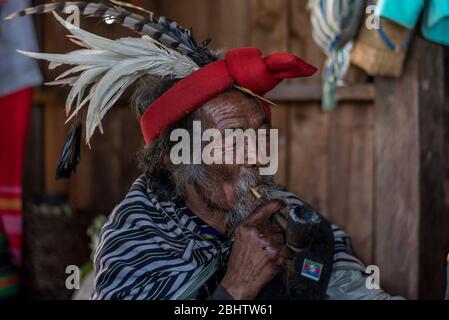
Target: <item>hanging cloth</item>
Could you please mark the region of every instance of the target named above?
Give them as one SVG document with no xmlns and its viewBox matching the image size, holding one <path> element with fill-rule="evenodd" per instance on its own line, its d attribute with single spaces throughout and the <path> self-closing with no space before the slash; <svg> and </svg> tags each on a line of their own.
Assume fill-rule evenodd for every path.
<svg viewBox="0 0 449 320">
<path fill-rule="evenodd" d="M 365 1 L 355 0 L 309 0 L 308 5 L 311 15 L 311 20 L 313 29 L 312 34 L 314 40 L 321 48 L 327 56 L 324 66 L 322 108 L 325 110 L 330 110 L 336 106 L 335 92 L 336 86 L 344 84 L 343 78 L 349 66 L 349 56 L 352 46 L 352 39 L 356 36 L 366 5 Z"/>
</svg>

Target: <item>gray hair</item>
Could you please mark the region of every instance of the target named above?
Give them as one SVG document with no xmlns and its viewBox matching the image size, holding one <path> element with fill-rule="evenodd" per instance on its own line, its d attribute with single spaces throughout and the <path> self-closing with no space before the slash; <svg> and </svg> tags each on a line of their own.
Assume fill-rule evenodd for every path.
<svg viewBox="0 0 449 320">
<path fill-rule="evenodd" d="M 152 185 L 157 186 L 154 191 L 162 197 L 172 198 L 175 194 L 184 198 L 187 185 L 197 186 L 198 181 L 208 182 L 207 177 L 201 165 L 173 165 L 168 159 L 171 149 L 177 142 L 170 140 L 170 135 L 173 130 L 179 128 L 186 129 L 191 135 L 193 130 L 193 121 L 200 120 L 199 112 L 193 112 L 177 123 L 168 127 L 156 138 L 141 149 L 137 155 L 139 166 Z M 138 118 L 142 116 L 150 104 L 152 103 L 175 84 L 178 80 L 166 78 L 161 79 L 153 76 L 147 76 L 140 80 L 135 90 L 131 99 L 131 105 Z"/>
</svg>

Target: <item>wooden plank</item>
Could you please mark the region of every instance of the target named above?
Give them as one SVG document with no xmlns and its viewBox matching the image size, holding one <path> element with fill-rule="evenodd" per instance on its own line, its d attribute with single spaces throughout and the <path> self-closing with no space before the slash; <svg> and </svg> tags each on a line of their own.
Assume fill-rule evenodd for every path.
<svg viewBox="0 0 449 320">
<path fill-rule="evenodd" d="M 208 14 L 210 5 L 213 4 L 207 0 L 191 0 L 187 1 L 183 0 L 176 0 L 164 1 L 158 0 L 155 6 L 157 8 L 156 13 L 159 15 L 165 16 L 175 21 L 180 25 L 185 28 L 191 27 L 197 41 L 201 42 L 212 37 L 209 27 L 213 22 L 212 17 Z"/>
<path fill-rule="evenodd" d="M 449 161 L 446 160 L 449 159 L 449 130 L 448 126 L 449 122 L 449 108 L 445 107 L 444 110 L 445 133 L 444 142 L 445 151 L 444 155 L 445 163 L 444 195 L 445 193 L 444 206 L 443 235 L 445 235 L 445 244 L 442 248 L 446 248 L 447 253 L 449 254 Z M 449 48 L 445 46 L 445 82 L 446 86 L 445 95 L 445 101 L 449 101 Z"/>
<path fill-rule="evenodd" d="M 100 200 L 95 198 L 93 192 L 93 186 L 95 178 L 96 178 L 93 171 L 93 151 L 85 144 L 84 135 L 81 144 L 81 148 L 80 163 L 76 169 L 76 171 L 69 180 L 69 202 L 72 209 L 77 212 L 88 212 L 95 206 L 95 202 Z M 93 148 L 96 148 L 96 144 L 93 144 Z M 83 129 L 85 129 L 84 122 L 83 124 Z"/>
<path fill-rule="evenodd" d="M 315 83 L 307 83 L 287 82 L 287 81 L 280 84 L 267 95 L 267 98 L 276 101 L 292 102 L 311 101 L 320 102 L 322 95 L 322 88 L 321 84 Z M 336 94 L 336 99 L 338 102 L 353 101 L 355 102 L 360 101 L 372 102 L 375 98 L 375 89 L 373 84 L 360 84 L 356 85 L 343 87 L 337 87 Z"/>
<path fill-rule="evenodd" d="M 192 0 L 188 1 L 182 0 L 162 1 L 155 0 L 152 8 L 157 14 L 166 16 L 176 21 L 183 27 L 192 27 L 195 36 L 199 42 L 203 41 L 210 38 L 212 41 L 208 47 L 215 50 L 222 49 L 225 51 L 230 48 L 244 46 L 248 46 L 249 28 L 249 0 L 216 0 L 212 1 L 208 0 Z"/>
<path fill-rule="evenodd" d="M 43 148 L 44 140 L 43 135 L 44 131 L 43 126 L 43 108 L 42 104 L 33 102 L 30 113 L 30 120 L 25 149 L 24 159 L 23 186 L 23 194 L 24 210 L 27 210 L 27 204 L 32 202 L 35 195 L 44 193 L 45 176 L 44 171 L 44 152 Z"/>
<path fill-rule="evenodd" d="M 287 50 L 288 46 L 288 0 L 250 0 L 250 44 L 255 46 L 261 50 L 266 55 L 279 50 Z"/>
<path fill-rule="evenodd" d="M 289 49 L 292 53 L 297 55 L 309 63 L 321 69 L 325 60 L 325 56 L 319 47 L 315 43 L 312 38 L 312 29 L 310 19 L 310 15 L 307 9 L 307 1 L 301 0 L 289 0 L 289 31 L 290 45 Z M 316 75 L 310 78 L 305 78 L 297 80 L 297 82 L 302 84 L 307 83 L 320 83 L 321 79 L 322 70 L 319 70 Z"/>
<path fill-rule="evenodd" d="M 419 115 L 419 138 L 418 142 L 420 146 L 419 155 L 420 163 L 419 174 L 420 200 L 420 221 L 419 238 L 420 242 L 419 271 L 419 299 L 441 299 L 444 295 L 446 287 L 446 259 L 449 248 L 444 246 L 445 237 L 449 234 L 449 225 L 443 225 L 444 219 L 444 165 L 444 129 L 443 114 L 448 105 L 445 96 L 444 54 L 442 46 L 420 39 L 416 50 L 415 61 L 417 68 Z"/>
<path fill-rule="evenodd" d="M 289 149 L 290 142 L 288 138 L 289 131 L 288 112 L 288 104 L 278 104 L 278 107 L 271 107 L 272 121 L 272 128 L 278 130 L 278 170 L 275 177 L 276 178 L 276 182 L 284 186 L 288 186 L 289 182 L 288 163 L 290 148 Z"/>
<path fill-rule="evenodd" d="M 90 142 L 94 146 L 92 149 L 92 175 L 90 181 L 92 185 L 92 192 L 95 200 L 91 209 L 98 214 L 109 214 L 112 210 L 123 198 L 121 179 L 121 170 L 122 166 L 121 159 L 122 146 L 121 133 L 122 126 L 121 119 L 122 111 L 119 107 L 111 110 L 103 121 L 103 125 L 105 134 L 103 135 L 97 130 Z"/>
<path fill-rule="evenodd" d="M 372 103 L 363 103 L 359 105 L 354 102 L 342 104 L 329 114 L 329 120 L 327 156 L 328 186 L 327 184 L 328 216 L 331 221 L 341 227 L 351 236 L 355 251 L 365 264 L 371 264 L 373 251 L 373 132 Z"/>
<path fill-rule="evenodd" d="M 408 298 L 441 298 L 444 284 L 444 272 L 445 256 L 442 249 L 441 237 L 443 179 L 441 174 L 442 162 L 442 131 L 443 79 L 442 48 L 418 38 L 413 45 L 402 77 L 398 79 L 388 78 L 376 78 L 377 97 L 374 114 L 375 124 L 375 195 L 375 235 L 376 239 L 375 256 L 375 263 L 380 266 L 382 286 L 393 293 L 403 295 Z"/>
<path fill-rule="evenodd" d="M 137 117 L 130 108 L 122 108 L 121 113 L 121 147 L 120 153 L 121 169 L 120 175 L 121 187 L 121 192 L 124 196 L 128 192 L 131 185 L 142 173 L 138 166 L 137 153 L 140 148 L 144 146 L 144 142 Z"/>
<path fill-rule="evenodd" d="M 326 216 L 328 212 L 327 189 L 328 170 L 327 165 L 327 142 L 329 114 L 322 112 L 319 103 L 321 96 L 320 71 L 314 77 L 306 78 L 285 81 L 272 92 L 273 97 L 282 101 L 296 101 L 290 104 L 288 118 L 290 123 L 289 142 L 290 156 L 289 161 L 290 189 L 303 198 Z M 311 26 L 306 1 L 290 0 L 289 5 L 289 51 L 318 67 L 322 65 L 324 58 L 319 48 L 315 45 L 311 36 Z"/>
<path fill-rule="evenodd" d="M 135 155 L 139 148 L 143 145 L 143 141 L 137 119 L 130 108 L 118 105 L 115 109 L 111 110 L 103 124 L 105 133 L 103 136 L 98 131 L 94 136 L 92 142 L 94 146 L 91 151 L 86 151 L 91 153 L 91 175 L 90 180 L 92 193 L 94 196 L 93 206 L 97 214 L 109 214 L 114 207 L 121 201 L 129 190 L 130 186 L 141 173 Z"/>
<path fill-rule="evenodd" d="M 288 46 L 288 0 L 250 0 L 250 19 L 249 44 L 257 47 L 266 55 L 279 50 L 287 50 Z M 273 128 L 279 128 L 279 169 L 276 178 L 277 182 L 284 185 L 288 185 L 289 170 L 288 161 L 288 147 L 289 143 L 288 138 L 288 111 L 286 105 L 281 105 L 278 107 L 272 107 L 272 118 Z"/>
<path fill-rule="evenodd" d="M 64 144 L 68 129 L 64 124 L 65 120 L 64 101 L 61 99 L 54 98 L 48 100 L 44 107 L 44 154 L 45 189 L 46 193 L 51 194 L 66 193 L 68 189 L 68 185 L 67 181 L 61 180 L 55 180 L 56 169 L 59 163 L 61 151 Z"/>
<path fill-rule="evenodd" d="M 216 0 L 212 1 L 207 1 L 209 16 L 213 18 L 209 22 L 209 27 L 208 27 L 212 41 L 209 47 L 212 49 L 221 49 L 225 51 L 230 48 L 243 47 L 248 45 L 249 31 L 249 26 L 250 22 L 248 18 L 250 14 L 249 1 L 245 0 Z"/>
<path fill-rule="evenodd" d="M 327 142 L 329 114 L 322 112 L 319 105 L 315 103 L 301 103 L 301 107 L 291 107 L 289 119 L 290 133 L 289 141 L 290 157 L 289 161 L 291 180 L 288 188 L 309 203 L 326 216 L 328 212 L 327 203 L 327 181 L 328 177 L 327 156 Z"/>
</svg>

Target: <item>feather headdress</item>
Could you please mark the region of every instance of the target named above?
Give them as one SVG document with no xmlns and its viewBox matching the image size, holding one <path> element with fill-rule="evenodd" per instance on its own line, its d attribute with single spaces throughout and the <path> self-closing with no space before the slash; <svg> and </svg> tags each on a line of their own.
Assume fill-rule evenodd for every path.
<svg viewBox="0 0 449 320">
<path fill-rule="evenodd" d="M 137 80 L 146 75 L 151 75 L 163 78 L 184 78 L 203 66 L 217 60 L 218 56 L 210 51 L 204 43 L 199 46 L 190 29 L 183 29 L 175 22 L 147 11 L 150 15 L 149 19 L 107 2 L 96 3 L 80 1 L 71 1 L 45 4 L 34 7 L 9 15 L 6 20 L 21 16 L 52 12 L 57 20 L 70 32 L 69 39 L 82 48 L 65 54 L 54 54 L 19 51 L 20 53 L 30 57 L 50 61 L 49 68 L 53 69 L 62 65 L 71 65 L 71 68 L 46 85 L 68 85 L 72 87 L 66 101 L 65 110 L 69 121 L 74 118 L 87 106 L 85 139 L 88 145 L 97 126 L 103 132 L 101 122 L 107 113 L 128 87 L 132 86 Z M 81 14 L 88 17 L 107 18 L 139 33 L 141 37 L 129 37 L 112 40 L 92 34 L 64 20 L 56 13 L 67 13 L 75 5 Z M 79 161 L 79 144 L 81 125 L 78 119 L 70 131 L 61 153 L 61 159 L 56 176 L 60 178 L 69 177 Z"/>
<path fill-rule="evenodd" d="M 199 68 L 189 57 L 185 56 L 174 50 L 163 46 L 148 36 L 144 36 L 140 38 L 121 38 L 117 40 L 110 40 L 87 32 L 67 22 L 55 13 L 54 14 L 57 20 L 72 33 L 72 40 L 85 48 L 64 54 L 55 54 L 35 53 L 20 51 L 19 52 L 30 57 L 50 61 L 50 68 L 54 68 L 62 64 L 75 66 L 61 75 L 55 80 L 47 85 L 68 85 L 72 87 L 66 102 L 66 112 L 70 121 L 88 103 L 88 107 L 86 119 L 86 140 L 88 144 L 96 127 L 100 126 L 101 132 L 101 120 L 127 88 L 143 75 L 152 75 L 163 77 L 184 78 Z M 70 115 L 73 104 L 75 108 Z"/>
<path fill-rule="evenodd" d="M 67 85 L 71 87 L 66 103 L 67 122 L 75 118 L 74 124 L 65 142 L 57 172 L 57 178 L 70 177 L 80 159 L 79 155 L 81 134 L 80 112 L 87 108 L 85 132 L 86 143 L 90 145 L 91 138 L 97 126 L 102 133 L 102 120 L 124 92 L 141 78 L 150 74 L 154 78 L 168 78 L 181 79 L 172 89 L 153 102 L 139 120 L 146 143 L 157 136 L 166 126 L 177 121 L 186 114 L 195 110 L 214 96 L 232 86 L 241 91 L 265 101 L 270 102 L 260 96 L 275 87 L 282 79 L 312 75 L 317 70 L 295 56 L 285 53 L 276 53 L 264 58 L 257 48 L 241 48 L 228 51 L 225 59 L 218 61 L 219 55 L 207 48 L 207 41 L 199 44 L 194 37 L 191 29 L 183 29 L 170 19 L 157 16 L 149 11 L 121 1 L 111 0 L 98 3 L 78 1 L 51 3 L 29 8 L 6 17 L 7 20 L 26 15 L 52 12 L 55 17 L 70 33 L 69 39 L 82 48 L 65 54 L 38 53 L 18 51 L 26 56 L 49 61 L 49 69 L 64 65 L 73 66 L 47 85 Z M 75 11 L 87 17 L 95 17 L 115 22 L 139 33 L 141 37 L 130 37 L 111 40 L 88 32 L 64 20 L 58 13 L 71 13 Z M 149 14 L 149 18 L 128 11 L 122 7 L 129 7 Z M 269 114 L 269 107 L 263 103 L 264 110 Z M 194 82 L 198 90 L 192 90 Z"/>
</svg>

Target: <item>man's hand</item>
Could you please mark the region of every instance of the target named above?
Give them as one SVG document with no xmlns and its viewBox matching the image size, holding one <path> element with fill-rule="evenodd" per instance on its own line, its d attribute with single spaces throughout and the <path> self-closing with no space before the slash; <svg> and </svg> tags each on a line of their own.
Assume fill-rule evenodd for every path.
<svg viewBox="0 0 449 320">
<path fill-rule="evenodd" d="M 221 283 L 222 286 L 236 299 L 251 299 L 255 298 L 264 285 L 274 277 L 285 260 L 295 256 L 285 245 L 285 240 L 282 231 L 271 221 L 270 217 L 277 211 L 283 208 L 285 205 L 281 200 L 272 200 L 255 209 L 245 221 L 236 228 L 235 233 L 235 240 L 232 248 L 228 265 L 228 270 Z"/>
</svg>

